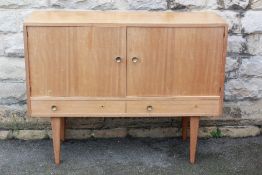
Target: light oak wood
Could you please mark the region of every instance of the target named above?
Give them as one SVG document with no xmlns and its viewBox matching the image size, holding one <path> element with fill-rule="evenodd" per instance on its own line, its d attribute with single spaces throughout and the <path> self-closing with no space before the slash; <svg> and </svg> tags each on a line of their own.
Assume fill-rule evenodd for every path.
<svg viewBox="0 0 262 175">
<path fill-rule="evenodd" d="M 124 98 L 113 98 L 109 99 L 103 98 L 97 98 L 95 99 L 91 98 L 65 97 L 61 98 L 55 97 L 31 97 L 31 107 L 33 116 L 40 117 L 38 116 L 47 117 L 51 115 L 57 117 L 65 117 L 63 116 L 72 117 L 86 116 L 99 117 L 103 116 L 106 117 L 121 117 L 144 116 L 171 116 L 175 117 L 184 116 L 190 116 L 193 114 L 204 116 L 215 116 L 219 115 L 219 109 L 220 97 L 199 97 L 181 97 L 169 98 L 153 97 L 131 98 L 127 100 Z M 147 106 L 153 106 L 153 111 L 147 111 Z M 52 106 L 57 106 L 55 111 L 52 110 Z"/>
<path fill-rule="evenodd" d="M 192 117 L 190 117 L 190 163 L 194 164 L 195 163 L 196 155 L 197 141 L 199 125 L 199 121 L 200 117 L 194 116 Z"/>
<path fill-rule="evenodd" d="M 67 101 L 76 101 L 74 100 L 81 101 L 135 101 L 152 100 L 156 101 L 163 100 L 167 100 L 186 101 L 190 101 L 194 100 L 201 101 L 207 101 L 207 103 L 210 99 L 211 101 L 216 100 L 220 100 L 220 96 L 177 96 L 159 97 L 127 97 L 129 98 L 123 97 L 59 97 L 45 96 L 41 96 L 39 97 L 31 97 L 30 100 L 35 101 L 54 101 L 58 100 Z"/>
<path fill-rule="evenodd" d="M 151 28 L 129 27 L 127 30 L 127 57 L 128 61 L 127 68 L 127 96 L 158 96 L 203 95 L 220 95 L 220 81 L 222 65 L 223 42 L 224 28 Z M 138 57 L 139 61 L 135 63 L 132 60 L 133 57 Z"/>
<path fill-rule="evenodd" d="M 59 165 L 60 164 L 61 154 L 61 124 L 62 118 L 52 117 L 51 118 L 52 134 L 53 140 L 53 144 L 54 154 L 55 164 Z"/>
<path fill-rule="evenodd" d="M 206 101 L 193 101 L 195 100 L 189 101 L 174 101 L 176 100 L 169 101 L 165 100 L 161 101 L 155 101 L 149 100 L 151 101 L 130 101 L 126 102 L 127 104 L 127 111 L 125 111 L 129 114 L 136 113 L 143 113 L 147 115 L 154 115 L 164 113 L 169 113 L 174 115 L 175 116 L 189 116 L 194 114 L 197 115 L 206 116 L 213 115 L 217 115 L 219 111 L 218 104 L 219 106 L 219 101 L 217 100 L 211 101 L 211 100 L 204 102 Z M 147 108 L 148 106 L 152 106 L 153 109 L 149 111 Z"/>
<path fill-rule="evenodd" d="M 24 50 L 25 62 L 26 78 L 26 91 L 27 101 L 26 99 L 27 105 L 27 113 L 30 117 L 31 115 L 31 103 L 30 99 L 31 95 L 30 90 L 30 80 L 29 75 L 30 77 L 29 69 L 30 71 L 29 66 L 29 61 L 28 48 L 28 44 L 27 31 L 26 33 L 27 29 L 24 25 L 23 29 L 24 31 L 23 35 L 24 39 Z"/>
<path fill-rule="evenodd" d="M 31 96 L 105 96 L 125 96 L 125 76 L 126 71 L 125 56 L 125 39 L 126 37 L 125 28 L 117 27 L 66 27 L 27 27 L 30 61 L 29 66 L 30 72 Z M 119 63 L 114 59 L 117 57 L 121 57 L 121 62 Z"/>
<path fill-rule="evenodd" d="M 65 116 L 67 117 L 72 116 L 89 116 L 95 114 L 113 114 L 117 115 L 119 113 L 125 113 L 125 102 L 123 101 L 71 101 L 54 100 L 50 101 L 31 101 L 32 114 L 36 116 Z M 56 106 L 56 111 L 52 110 L 52 106 Z"/>
<path fill-rule="evenodd" d="M 182 117 L 182 140 L 185 141 L 187 137 L 187 131 L 189 119 L 188 121 L 189 118 L 187 117 Z"/>
<path fill-rule="evenodd" d="M 185 27 L 189 26 L 200 27 L 210 26 L 214 27 L 227 25 L 225 21 L 221 17 L 214 13 L 210 12 L 193 12 L 189 13 L 183 12 L 164 12 L 132 11 L 81 11 L 59 11 L 36 11 L 34 12 L 26 18 L 24 24 L 27 26 L 87 26 L 97 25 L 108 26 L 121 26 L 125 25 L 132 26 L 160 26 Z"/>
</svg>

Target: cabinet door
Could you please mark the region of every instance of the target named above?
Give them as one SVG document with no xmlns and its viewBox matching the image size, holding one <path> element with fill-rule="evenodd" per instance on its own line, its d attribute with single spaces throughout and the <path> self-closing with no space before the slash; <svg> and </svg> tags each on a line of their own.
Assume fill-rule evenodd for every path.
<svg viewBox="0 0 262 175">
<path fill-rule="evenodd" d="M 126 31 L 124 27 L 28 27 L 28 44 L 29 62 L 30 74 L 31 96 L 98 96 L 109 96 L 113 97 L 118 96 L 125 96 L 126 90 L 126 63 L 125 59 L 126 53 Z"/>
<path fill-rule="evenodd" d="M 219 95 L 222 71 L 223 55 L 223 42 L 224 28 L 150 28 L 128 27 L 127 32 L 127 96 L 174 96 L 207 95 Z"/>
</svg>

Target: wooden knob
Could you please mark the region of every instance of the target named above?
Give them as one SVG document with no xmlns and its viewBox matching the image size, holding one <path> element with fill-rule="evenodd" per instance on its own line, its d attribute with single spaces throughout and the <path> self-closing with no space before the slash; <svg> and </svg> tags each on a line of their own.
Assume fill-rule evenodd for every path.
<svg viewBox="0 0 262 175">
<path fill-rule="evenodd" d="M 147 105 L 147 111 L 152 111 L 153 110 L 153 106 L 149 105 L 148 107 Z"/>
<path fill-rule="evenodd" d="M 51 105 L 51 109 L 53 112 L 57 111 L 57 107 L 58 106 L 54 105 L 52 107 Z"/>
</svg>

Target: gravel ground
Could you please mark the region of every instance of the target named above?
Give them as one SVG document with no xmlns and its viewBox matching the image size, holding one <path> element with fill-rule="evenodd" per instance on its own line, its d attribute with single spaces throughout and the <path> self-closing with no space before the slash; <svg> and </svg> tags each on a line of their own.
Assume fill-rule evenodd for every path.
<svg viewBox="0 0 262 175">
<path fill-rule="evenodd" d="M 167 175 L 171 174 L 192 175 L 196 174 L 207 175 L 262 175 L 262 136 L 257 137 L 243 138 L 234 139 L 230 138 L 210 139 L 200 139 L 198 147 L 197 162 L 194 166 L 188 162 L 189 154 L 188 156 L 189 141 L 182 142 L 180 138 L 170 139 L 137 139 L 131 138 L 115 139 L 67 140 L 62 145 L 62 162 L 60 166 L 54 165 L 53 160 L 52 140 L 36 140 L 32 141 L 10 140 L 6 140 L 0 141 L 0 175 L 6 175 L 35 174 L 40 175 L 44 174 L 65 175 L 83 174 L 84 175 L 148 175 Z"/>
</svg>

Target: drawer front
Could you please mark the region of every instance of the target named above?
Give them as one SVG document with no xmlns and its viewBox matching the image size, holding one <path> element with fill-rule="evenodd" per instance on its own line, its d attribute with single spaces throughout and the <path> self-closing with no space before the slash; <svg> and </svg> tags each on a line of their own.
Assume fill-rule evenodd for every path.
<svg viewBox="0 0 262 175">
<path fill-rule="evenodd" d="M 137 114 L 155 115 L 178 116 L 192 116 L 190 115 L 197 116 L 208 116 L 210 115 L 215 116 L 219 115 L 219 100 L 201 101 L 195 100 L 197 101 L 131 101 L 127 102 L 127 113 L 132 114 L 136 113 Z"/>
<path fill-rule="evenodd" d="M 40 101 L 36 100 L 36 101 L 32 100 L 31 103 L 31 115 L 34 116 L 52 117 L 57 116 L 73 116 L 71 117 L 78 116 L 88 116 L 92 115 L 96 116 L 100 114 L 102 115 L 107 114 L 118 114 L 125 113 L 125 102 L 123 101 L 80 101 L 82 100 L 76 101 L 46 100 Z"/>
</svg>

